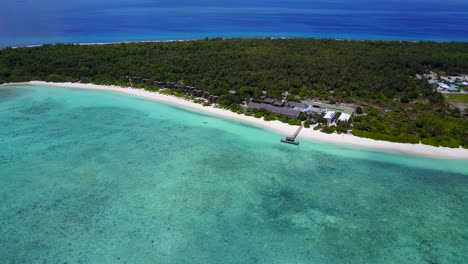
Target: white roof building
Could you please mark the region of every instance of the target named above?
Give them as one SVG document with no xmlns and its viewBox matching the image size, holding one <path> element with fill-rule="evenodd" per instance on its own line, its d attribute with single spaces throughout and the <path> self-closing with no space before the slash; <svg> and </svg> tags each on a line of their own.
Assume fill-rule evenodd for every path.
<svg viewBox="0 0 468 264">
<path fill-rule="evenodd" d="M 449 88 L 451 87 L 446 84 L 442 82 L 438 82 L 437 84 L 440 88 L 445 89 L 451 89 Z"/>
<path fill-rule="evenodd" d="M 336 114 L 336 112 L 334 111 L 330 111 L 326 112 L 326 113 L 324 117 L 329 123 L 332 122 Z"/>
<path fill-rule="evenodd" d="M 341 113 L 340 117 L 337 119 L 340 121 L 346 121 L 346 122 L 350 119 L 351 115 L 346 113 Z"/>
</svg>

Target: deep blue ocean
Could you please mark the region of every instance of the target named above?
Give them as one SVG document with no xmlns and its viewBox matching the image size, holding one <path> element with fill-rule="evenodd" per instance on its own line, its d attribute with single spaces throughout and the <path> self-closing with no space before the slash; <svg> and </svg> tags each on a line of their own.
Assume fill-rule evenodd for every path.
<svg viewBox="0 0 468 264">
<path fill-rule="evenodd" d="M 304 37 L 350 39 L 459 41 L 468 41 L 468 1 L 464 0 L 331 0 L 291 0 L 287 1 L 273 0 L 257 0 L 253 1 L 241 0 L 200 0 L 196 1 L 186 0 L 71 0 L 67 1 L 51 0 L 6 0 L 1 3 L 0 14 L 0 46 L 13 46 L 52 43 L 82 43 L 190 39 L 198 39 L 208 37 Z"/>
</svg>

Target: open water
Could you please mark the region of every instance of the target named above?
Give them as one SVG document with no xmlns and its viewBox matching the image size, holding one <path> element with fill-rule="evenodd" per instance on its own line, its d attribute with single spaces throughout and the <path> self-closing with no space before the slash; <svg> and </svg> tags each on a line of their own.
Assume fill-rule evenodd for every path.
<svg viewBox="0 0 468 264">
<path fill-rule="evenodd" d="M 66 0 L 25 0 L 21 1 L 5 0 L 0 5 L 0 46 L 19 46 L 50 43 L 84 43 L 134 41 L 198 39 L 208 37 L 302 37 L 352 39 L 458 41 L 468 41 L 468 1 L 464 0 L 309 0 L 196 0 Z"/>
<path fill-rule="evenodd" d="M 441 160 L 353 149 L 303 140 L 298 147 L 279 143 L 280 135 L 255 127 L 121 94 L 48 87 L 11 87 L 0 87 L 0 263 L 338 263 L 467 263 L 468 167 L 466 162 Z"/>
</svg>

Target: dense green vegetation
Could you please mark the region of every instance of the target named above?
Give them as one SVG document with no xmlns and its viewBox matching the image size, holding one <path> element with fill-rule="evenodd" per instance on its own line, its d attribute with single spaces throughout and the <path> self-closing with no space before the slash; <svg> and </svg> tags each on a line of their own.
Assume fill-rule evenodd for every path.
<svg viewBox="0 0 468 264">
<path fill-rule="evenodd" d="M 468 121 L 466 117 L 446 104 L 443 96 L 435 92 L 427 82 L 415 79 L 415 75 L 431 70 L 451 74 L 468 71 L 468 43 L 353 41 L 298 39 L 275 40 L 263 39 L 236 39 L 228 40 L 215 39 L 198 41 L 163 43 L 142 43 L 88 46 L 68 45 L 50 45 L 34 48 L 6 49 L 0 51 L 0 82 L 14 82 L 34 80 L 57 81 L 76 81 L 109 84 L 128 85 L 128 80 L 121 76 L 137 76 L 153 80 L 191 85 L 221 96 L 218 102 L 236 112 L 242 111 L 236 106 L 245 98 L 259 99 L 264 90 L 269 97 L 279 98 L 284 91 L 289 91 L 289 99 L 297 100 L 309 98 L 341 103 L 350 103 L 361 107 L 362 114 L 353 118 L 352 127 L 354 135 L 400 142 L 420 142 L 435 145 L 468 147 Z M 252 115 L 267 116 L 268 121 L 279 117 L 290 123 L 298 122 L 264 113 L 252 113 Z M 336 131 L 344 132 L 349 126 L 343 125 L 337 128 L 323 127 L 324 132 Z M 238 93 L 234 95 L 226 93 L 233 88 Z M 148 89 L 154 87 L 138 84 Z"/>
</svg>

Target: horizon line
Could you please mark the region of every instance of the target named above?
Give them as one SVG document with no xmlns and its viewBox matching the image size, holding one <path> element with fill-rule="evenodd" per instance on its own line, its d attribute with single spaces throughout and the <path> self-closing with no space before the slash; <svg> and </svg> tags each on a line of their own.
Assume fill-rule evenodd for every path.
<svg viewBox="0 0 468 264">
<path fill-rule="evenodd" d="M 417 43 L 422 42 L 445 43 L 468 43 L 468 41 L 450 40 L 416 40 L 394 39 L 364 39 L 342 38 L 313 37 L 308 37 L 304 36 L 300 37 L 279 37 L 275 36 L 261 37 L 207 37 L 200 38 L 186 39 L 153 40 L 125 41 L 93 42 L 56 42 L 36 44 L 23 45 L 13 46 L 4 46 L 0 45 L 0 50 L 9 49 L 27 48 L 31 48 L 40 47 L 48 45 L 74 45 L 85 46 L 106 45 L 127 44 L 150 43 L 158 43 L 187 42 L 191 41 L 214 40 L 219 39 L 223 40 L 244 39 L 269 39 L 273 40 L 278 39 L 299 39 L 322 40 L 349 41 L 358 41 L 362 42 L 366 41 L 375 42 L 408 42 Z"/>
</svg>

